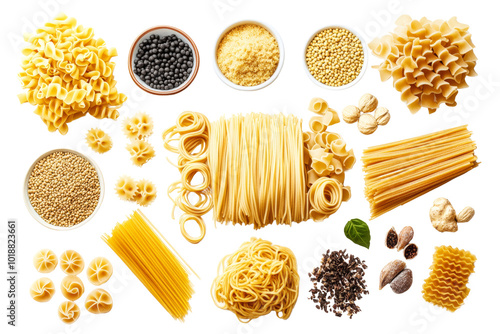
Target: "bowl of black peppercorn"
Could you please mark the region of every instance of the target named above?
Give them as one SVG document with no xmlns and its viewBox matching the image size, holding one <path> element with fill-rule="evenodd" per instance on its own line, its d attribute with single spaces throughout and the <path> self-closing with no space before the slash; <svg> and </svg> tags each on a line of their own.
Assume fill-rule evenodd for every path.
<svg viewBox="0 0 500 334">
<path fill-rule="evenodd" d="M 140 88 L 149 93 L 157 95 L 171 95 L 176 94 L 184 90 L 192 83 L 196 76 L 199 68 L 200 59 L 198 50 L 193 40 L 184 32 L 178 28 L 167 26 L 158 26 L 146 30 L 136 38 L 129 52 L 129 72 L 133 80 Z"/>
</svg>

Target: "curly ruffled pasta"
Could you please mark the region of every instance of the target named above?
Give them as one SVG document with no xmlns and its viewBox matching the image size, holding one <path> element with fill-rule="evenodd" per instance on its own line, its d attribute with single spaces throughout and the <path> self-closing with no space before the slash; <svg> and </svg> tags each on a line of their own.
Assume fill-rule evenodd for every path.
<svg viewBox="0 0 500 334">
<path fill-rule="evenodd" d="M 107 282 L 113 273 L 113 268 L 109 260 L 103 257 L 95 257 L 90 263 L 87 270 L 87 277 L 90 283 L 97 286 L 101 285 Z"/>
<path fill-rule="evenodd" d="M 129 139 L 133 140 L 138 139 L 142 140 L 148 137 L 152 134 L 153 130 L 153 123 L 152 119 L 149 115 L 145 113 L 139 112 L 133 116 L 124 120 L 123 125 L 123 129 L 125 134 Z"/>
<path fill-rule="evenodd" d="M 36 253 L 33 259 L 33 263 L 37 271 L 41 273 L 47 273 L 51 272 L 57 267 L 58 261 L 56 254 L 51 250 L 47 249 L 43 249 Z"/>
<path fill-rule="evenodd" d="M 36 106 L 34 113 L 39 116 L 50 132 L 58 131 L 62 134 L 66 134 L 68 130 L 68 123 L 88 114 L 98 118 L 106 118 L 117 119 L 119 115 L 117 110 L 126 100 L 126 95 L 118 93 L 113 73 L 116 63 L 110 62 L 111 58 L 117 55 L 116 49 L 112 48 L 108 49 L 102 39 L 95 39 L 93 29 L 77 26 L 76 20 L 60 13 L 53 21 L 46 23 L 44 27 L 38 29 L 35 34 L 25 36 L 25 40 L 30 44 L 22 50 L 24 57 L 21 66 L 23 71 L 19 73 L 19 78 L 26 92 L 18 95 L 20 103 L 29 103 Z"/>
<path fill-rule="evenodd" d="M 124 175 L 119 178 L 115 186 L 115 190 L 120 199 L 125 200 L 132 200 L 137 192 L 138 187 L 137 186 L 137 182 L 130 177 Z"/>
<path fill-rule="evenodd" d="M 129 152 L 131 156 L 131 160 L 135 165 L 140 166 L 144 165 L 148 161 L 155 156 L 155 152 L 152 146 L 149 142 L 142 140 L 134 140 L 126 147 Z"/>
<path fill-rule="evenodd" d="M 143 206 L 147 206 L 151 204 L 156 198 L 157 194 L 157 191 L 155 185 L 150 181 L 146 180 L 142 180 L 137 183 L 137 191 L 133 198 L 139 205 Z"/>
<path fill-rule="evenodd" d="M 394 32 L 381 38 L 377 38 L 368 44 L 374 55 L 384 60 L 381 64 L 373 67 L 378 69 L 382 82 L 392 78 L 394 87 L 401 93 L 401 100 L 406 103 L 409 110 L 414 113 L 423 107 L 428 109 L 429 113 L 433 113 L 443 103 L 448 106 L 455 106 L 458 89 L 468 87 L 465 80 L 467 76 L 476 76 L 475 67 L 477 59 L 473 51 L 474 45 L 471 40 L 471 35 L 468 31 L 469 26 L 458 22 L 455 16 L 447 21 L 439 20 L 431 21 L 424 17 L 419 20 L 412 20 L 408 15 L 403 15 L 396 22 L 397 27 Z"/>
<path fill-rule="evenodd" d="M 87 143 L 91 149 L 98 153 L 104 153 L 108 151 L 112 148 L 112 142 L 111 137 L 102 130 L 97 128 L 93 128 L 88 131 L 86 138 Z"/>
</svg>

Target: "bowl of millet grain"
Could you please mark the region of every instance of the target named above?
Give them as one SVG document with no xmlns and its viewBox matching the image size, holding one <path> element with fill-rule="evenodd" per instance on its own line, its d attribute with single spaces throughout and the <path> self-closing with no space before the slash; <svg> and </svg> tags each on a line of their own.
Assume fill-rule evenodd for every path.
<svg viewBox="0 0 500 334">
<path fill-rule="evenodd" d="M 306 43 L 304 53 L 304 66 L 308 77 L 317 85 L 324 88 L 334 90 L 339 90 L 351 87 L 357 83 L 361 78 L 366 70 L 367 66 L 368 49 L 366 44 L 360 34 L 356 33 L 353 29 L 340 26 L 329 26 L 320 29 L 315 32 Z"/>
<path fill-rule="evenodd" d="M 253 91 L 261 89 L 271 84 L 278 76 L 283 66 L 285 55 L 283 42 L 280 36 L 275 29 L 268 25 L 257 21 L 248 20 L 233 23 L 221 32 L 215 44 L 213 62 L 215 71 L 218 77 L 228 86 L 238 90 L 247 91 Z"/>
<path fill-rule="evenodd" d="M 72 230 L 82 226 L 92 219 L 102 203 L 104 196 L 104 180 L 101 171 L 93 160 L 79 152 L 68 149 L 56 149 L 45 153 L 35 160 L 27 172 L 24 185 L 24 201 L 29 212 L 39 223 L 48 228 L 61 231 Z"/>
</svg>

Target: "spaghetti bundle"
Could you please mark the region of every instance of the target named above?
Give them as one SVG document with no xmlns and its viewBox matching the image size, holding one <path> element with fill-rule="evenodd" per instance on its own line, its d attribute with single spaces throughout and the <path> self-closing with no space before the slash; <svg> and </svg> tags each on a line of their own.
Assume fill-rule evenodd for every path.
<svg viewBox="0 0 500 334">
<path fill-rule="evenodd" d="M 377 146 L 366 149 L 362 158 L 365 175 L 365 195 L 370 203 L 371 217 L 373 219 L 430 191 L 469 171 L 478 165 L 477 158 L 474 153 L 476 146 L 475 142 L 471 140 L 471 133 L 466 125 L 400 141 Z"/>
<path fill-rule="evenodd" d="M 126 221 L 117 224 L 113 229 L 111 235 L 105 234 L 101 237 L 120 258 L 158 301 L 174 318 L 183 321 L 190 308 L 189 302 L 194 292 L 193 288 L 188 276 L 192 269 L 182 260 L 174 249 L 163 237 L 159 232 L 140 211 L 135 211 Z"/>
<path fill-rule="evenodd" d="M 213 282 L 211 291 L 214 302 L 219 308 L 232 311 L 241 322 L 247 322 L 274 311 L 279 318 L 288 319 L 294 307 L 298 297 L 300 280 L 297 270 L 296 258 L 291 250 L 285 247 L 274 245 L 270 242 L 260 239 L 253 238 L 248 242 L 243 243 L 235 253 L 227 255 L 220 263 L 218 269 L 218 275 Z"/>
<path fill-rule="evenodd" d="M 211 124 L 208 154 L 208 164 L 211 173 L 213 206 L 213 216 L 215 221 L 237 224 L 252 224 L 256 230 L 274 222 L 289 225 L 293 222 L 300 222 L 308 219 L 308 206 L 303 149 L 303 137 L 300 120 L 294 116 L 270 115 L 253 113 L 244 116 L 236 115 L 227 119 L 223 117 Z"/>
</svg>

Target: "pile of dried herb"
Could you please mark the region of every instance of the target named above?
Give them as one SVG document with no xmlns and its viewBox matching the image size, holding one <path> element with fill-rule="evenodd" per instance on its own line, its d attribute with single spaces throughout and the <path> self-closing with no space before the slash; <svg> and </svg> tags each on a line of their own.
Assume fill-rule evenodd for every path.
<svg viewBox="0 0 500 334">
<path fill-rule="evenodd" d="M 314 285 L 313 289 L 310 290 L 311 294 L 310 299 L 317 303 L 316 308 L 323 310 L 327 313 L 332 311 L 336 316 L 341 317 L 344 312 L 351 318 L 355 314 L 361 311 L 360 307 L 356 305 L 356 301 L 362 299 L 362 295 L 369 293 L 366 286 L 366 282 L 363 278 L 365 274 L 364 270 L 368 266 L 356 256 L 347 254 L 346 250 L 334 251 L 327 250 L 323 255 L 320 267 L 315 268 L 309 276 Z"/>
</svg>

